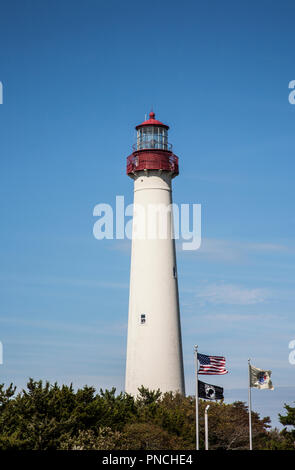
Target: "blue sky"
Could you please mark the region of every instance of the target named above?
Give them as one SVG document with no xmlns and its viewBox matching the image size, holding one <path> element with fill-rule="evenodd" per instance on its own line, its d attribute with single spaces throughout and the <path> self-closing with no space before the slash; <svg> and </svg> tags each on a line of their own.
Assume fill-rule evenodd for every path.
<svg viewBox="0 0 295 470">
<path fill-rule="evenodd" d="M 200 352 L 226 355 L 230 375 L 214 378 L 214 383 L 224 386 L 226 390 L 241 390 L 242 397 L 247 386 L 247 360 L 250 356 L 254 365 L 273 370 L 274 392 L 260 391 L 259 412 L 273 416 L 282 411 L 284 396 L 289 404 L 292 389 L 295 400 L 295 367 L 288 363 L 288 343 L 295 338 L 294 313 L 294 252 L 294 138 L 295 106 L 288 102 L 288 83 L 295 78 L 293 53 L 295 7 L 292 1 L 157 2 L 109 1 L 19 1 L 1 2 L 0 29 L 0 80 L 3 85 L 3 103 L 0 107 L 1 196 L 0 269 L 1 288 L 0 337 L 4 347 L 4 364 L 0 366 L 1 381 L 24 386 L 29 376 L 82 386 L 87 383 L 98 387 L 123 389 L 124 381 L 130 251 L 130 242 L 112 240 L 98 241 L 92 235 L 94 205 L 103 202 L 114 204 L 116 195 L 124 195 L 126 204 L 132 203 L 132 182 L 125 174 L 126 158 L 134 141 L 134 128 L 153 107 L 158 118 L 170 126 L 169 139 L 180 159 L 180 176 L 174 180 L 174 202 L 202 204 L 202 248 L 194 252 L 183 252 L 178 246 L 178 266 L 183 343 L 187 393 L 194 393 L 192 345 L 199 344 Z M 270 401 L 270 408 L 263 408 L 265 399 Z"/>
</svg>

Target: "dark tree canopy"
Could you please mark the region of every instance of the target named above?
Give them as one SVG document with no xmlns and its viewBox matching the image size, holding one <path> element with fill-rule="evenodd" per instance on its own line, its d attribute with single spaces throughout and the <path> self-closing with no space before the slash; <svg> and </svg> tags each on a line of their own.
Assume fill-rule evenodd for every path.
<svg viewBox="0 0 295 470">
<path fill-rule="evenodd" d="M 115 388 L 108 390 L 100 390 L 98 394 L 93 387 L 86 386 L 75 391 L 72 386 L 54 384 L 30 379 L 26 389 L 16 394 L 16 389 L 12 384 L 7 388 L 0 384 L 0 450 L 13 450 L 95 449 L 142 450 L 195 450 L 195 398 L 191 396 L 186 397 L 171 392 L 163 394 L 159 390 L 151 391 L 141 386 L 137 399 L 125 393 L 116 394 Z M 220 402 L 211 402 L 209 418 L 209 448 L 225 450 L 248 449 L 249 443 L 248 414 L 247 406 L 242 402 L 227 404 Z M 253 429 L 253 443 L 255 449 L 294 449 L 294 430 L 289 431 L 285 430 L 280 433 L 276 430 L 270 430 L 270 418 L 261 418 L 254 411 L 252 415 Z M 282 424 L 295 427 L 295 408 L 285 405 L 287 416 L 279 416 Z M 202 448 L 204 441 L 204 408 L 208 402 L 200 400 L 200 443 Z"/>
</svg>

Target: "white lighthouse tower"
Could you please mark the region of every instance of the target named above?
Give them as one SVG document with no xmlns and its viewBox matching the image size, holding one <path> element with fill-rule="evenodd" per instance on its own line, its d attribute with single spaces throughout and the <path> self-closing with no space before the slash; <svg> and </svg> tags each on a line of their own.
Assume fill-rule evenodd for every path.
<svg viewBox="0 0 295 470">
<path fill-rule="evenodd" d="M 155 119 L 155 114 L 151 112 L 148 120 L 136 126 L 137 138 L 133 153 L 127 158 L 127 173 L 134 181 L 134 207 L 131 261 L 127 353 L 125 391 L 136 396 L 139 387 L 143 386 L 153 390 L 159 389 L 163 392 L 170 391 L 185 393 L 181 336 L 175 241 L 172 235 L 173 220 L 170 209 L 172 202 L 172 179 L 178 175 L 178 158 L 172 152 L 172 147 L 168 142 L 168 126 Z M 163 217 L 167 226 L 164 234 L 159 228 Z M 160 218 L 155 225 L 154 208 Z"/>
</svg>

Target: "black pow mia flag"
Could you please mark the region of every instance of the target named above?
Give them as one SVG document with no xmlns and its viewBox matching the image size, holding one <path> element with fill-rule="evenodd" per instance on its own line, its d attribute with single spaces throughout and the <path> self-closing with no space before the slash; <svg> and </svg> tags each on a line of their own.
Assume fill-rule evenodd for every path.
<svg viewBox="0 0 295 470">
<path fill-rule="evenodd" d="M 199 380 L 198 383 L 198 392 L 199 398 L 214 400 L 220 400 L 224 398 L 223 391 L 225 390 L 221 387 L 205 383 Z"/>
</svg>

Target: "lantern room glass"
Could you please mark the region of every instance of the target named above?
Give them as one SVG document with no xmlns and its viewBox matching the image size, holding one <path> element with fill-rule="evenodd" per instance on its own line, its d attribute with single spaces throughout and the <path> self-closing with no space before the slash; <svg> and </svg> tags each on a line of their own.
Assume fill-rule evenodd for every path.
<svg viewBox="0 0 295 470">
<path fill-rule="evenodd" d="M 148 149 L 157 149 L 168 150 L 168 134 L 167 129 L 157 126 L 145 126 L 137 129 L 137 150 Z"/>
</svg>

